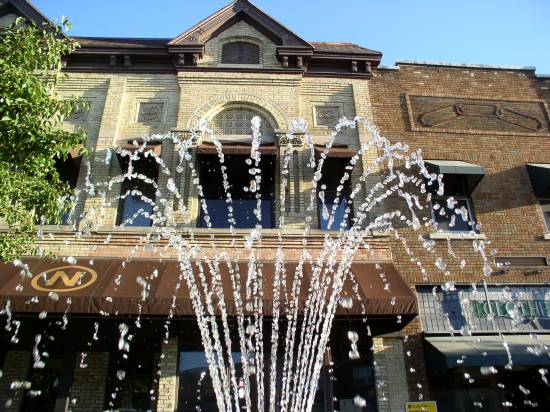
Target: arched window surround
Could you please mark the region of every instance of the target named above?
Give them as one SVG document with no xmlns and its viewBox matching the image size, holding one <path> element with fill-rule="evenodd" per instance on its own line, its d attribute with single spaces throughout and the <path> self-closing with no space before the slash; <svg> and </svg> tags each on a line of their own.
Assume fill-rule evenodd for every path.
<svg viewBox="0 0 550 412">
<path fill-rule="evenodd" d="M 218 137 L 224 138 L 249 137 L 252 133 L 250 128 L 251 126 L 250 122 L 253 116 L 259 116 L 262 120 L 261 126 L 262 140 L 273 140 L 275 135 L 276 121 L 270 113 L 255 105 L 238 103 L 231 103 L 223 106 L 218 110 L 211 114 L 211 118 L 210 123 L 215 132 Z"/>
</svg>

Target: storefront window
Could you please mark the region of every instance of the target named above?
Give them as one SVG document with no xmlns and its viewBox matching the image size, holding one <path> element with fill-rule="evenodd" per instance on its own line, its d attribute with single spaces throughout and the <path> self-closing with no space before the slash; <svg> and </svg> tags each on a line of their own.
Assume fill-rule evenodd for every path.
<svg viewBox="0 0 550 412">
<path fill-rule="evenodd" d="M 370 355 L 370 351 L 365 350 L 361 352 L 362 358 L 357 360 L 349 360 L 349 348 L 345 346 L 341 348 L 333 348 L 332 352 L 333 372 L 333 395 L 335 400 L 334 409 L 341 411 L 353 411 L 372 412 L 377 411 L 377 406 L 374 375 L 374 369 Z M 357 395 L 361 396 L 366 402 L 366 407 L 361 409 L 356 406 L 354 400 Z"/>
<path fill-rule="evenodd" d="M 436 400 L 439 410 L 451 410 L 459 412 L 465 412 L 477 409 L 490 412 L 506 411 L 546 411 L 550 410 L 550 400 L 547 395 L 548 388 L 540 378 L 539 367 L 527 367 L 515 366 L 511 371 L 502 367 L 494 368 L 494 373 L 487 375 L 482 373 L 483 367 L 474 367 L 437 370 L 429 369 L 430 389 L 431 397 Z"/>
<path fill-rule="evenodd" d="M 212 411 L 217 411 L 217 404 L 214 390 L 210 376 L 206 357 L 204 352 L 196 351 L 182 351 L 179 355 L 179 365 L 178 369 L 179 377 L 179 381 L 178 412 L 196 412 L 198 405 L 203 412 Z M 234 364 L 236 365 L 237 381 L 242 377 L 241 356 L 237 351 L 232 354 Z"/>
<path fill-rule="evenodd" d="M 113 412 L 147 412 L 151 410 L 151 399 L 153 394 L 154 356 L 153 352 L 135 352 L 127 359 L 117 353 L 112 353 L 110 359 L 109 374 L 107 384 L 106 403 L 106 409 Z"/>
</svg>

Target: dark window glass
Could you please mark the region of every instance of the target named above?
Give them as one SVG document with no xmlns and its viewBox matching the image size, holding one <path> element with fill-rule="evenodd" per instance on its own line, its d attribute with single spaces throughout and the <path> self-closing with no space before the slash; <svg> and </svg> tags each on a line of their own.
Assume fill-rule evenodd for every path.
<svg viewBox="0 0 550 412">
<path fill-rule="evenodd" d="M 349 344 L 337 348 L 333 347 L 332 353 L 333 367 L 333 395 L 336 400 L 335 405 L 335 410 L 353 410 L 371 412 L 377 411 L 376 389 L 373 362 L 370 351 L 366 347 L 360 349 L 361 358 L 357 360 L 350 360 L 348 354 Z M 366 408 L 358 408 L 355 404 L 354 399 L 357 395 L 361 396 L 366 402 Z"/>
<path fill-rule="evenodd" d="M 235 228 L 254 228 L 258 223 L 257 217 L 254 213 L 257 207 L 256 192 L 246 191 L 244 187 L 249 187 L 253 176 L 248 172 L 252 167 L 245 162 L 249 157 L 245 155 L 227 155 L 224 164 L 227 168 L 226 173 L 228 177 L 229 189 L 232 199 L 233 215 Z M 199 155 L 199 176 L 208 210 L 208 215 L 213 228 L 226 228 L 230 227 L 226 192 L 223 186 L 223 179 L 218 155 Z M 270 155 L 262 155 L 260 164 L 261 174 L 260 192 L 261 196 L 261 225 L 265 228 L 274 228 L 273 204 L 275 184 L 275 157 Z M 207 228 L 204 211 L 201 206 L 201 211 L 198 226 Z"/>
<path fill-rule="evenodd" d="M 128 359 L 126 359 L 118 353 L 111 353 L 110 357 L 109 372 L 107 380 L 105 401 L 107 410 L 118 411 L 146 412 L 151 410 L 151 399 L 153 386 L 154 364 L 154 352 L 147 352 L 135 351 L 130 354 Z M 122 380 L 120 373 L 125 373 Z"/>
<path fill-rule="evenodd" d="M 153 211 L 152 201 L 154 203 L 156 190 L 153 185 L 135 177 L 131 179 L 125 179 L 122 184 L 117 221 L 117 224 L 132 227 L 148 227 L 152 226 L 152 221 L 149 216 Z M 158 177 L 158 165 L 153 157 L 147 157 L 143 156 L 138 160 L 132 160 L 133 173 L 141 174 L 156 182 Z M 129 160 L 128 156 L 122 157 L 118 156 L 121 163 L 123 173 L 127 172 L 129 164 Z"/>
<path fill-rule="evenodd" d="M 465 178 L 463 175 L 454 174 L 456 175 L 445 175 L 443 179 L 444 188 L 444 192 L 443 196 L 437 196 L 437 190 L 439 186 L 435 181 L 431 186 L 428 186 L 428 190 L 432 193 L 431 205 L 433 218 L 438 225 L 439 229 L 444 231 L 463 232 L 477 231 L 475 226 L 470 223 L 476 221 L 473 206 L 470 194 L 467 189 Z M 462 213 L 462 211 L 467 211 L 467 215 Z M 468 220 L 463 220 L 466 215 Z M 453 198 L 451 203 L 450 197 Z"/>
<path fill-rule="evenodd" d="M 78 179 L 80 166 L 82 157 L 78 157 L 74 158 L 68 155 L 67 159 L 63 160 L 58 158 L 55 161 L 55 168 L 59 175 L 60 180 L 68 185 L 73 190 L 76 188 Z M 46 222 L 49 224 L 60 224 L 65 225 L 69 223 L 69 219 L 71 215 L 71 210 L 66 210 L 61 217 L 61 221 L 52 221 Z"/>
<path fill-rule="evenodd" d="M 330 217 L 331 214 L 333 219 L 330 230 L 339 230 L 342 228 L 349 228 L 351 225 L 352 212 L 349 202 L 349 196 L 351 192 L 351 184 L 349 178 L 344 184 L 343 188 L 338 196 L 337 188 L 340 186 L 340 181 L 343 177 L 350 160 L 349 158 L 343 158 L 329 157 L 324 160 L 321 178 L 318 183 L 318 190 L 317 194 L 318 208 L 319 228 L 323 230 L 329 230 Z M 325 207 L 323 207 L 323 202 L 319 195 L 324 193 Z M 346 217 L 346 209 L 350 208 L 349 212 Z M 334 203 L 337 198 L 337 204 Z M 336 210 L 333 209 L 336 204 Z"/>
<path fill-rule="evenodd" d="M 200 351 L 182 351 L 179 355 L 179 369 L 178 367 L 179 381 L 178 412 L 196 412 L 198 407 L 203 411 L 218 411 L 215 394 L 209 372 L 207 361 L 204 352 Z M 240 353 L 235 352 L 231 354 L 236 368 L 236 377 L 238 382 L 242 379 L 241 357 Z"/>
<path fill-rule="evenodd" d="M 243 42 L 233 42 L 224 45 L 222 49 L 222 63 L 233 64 L 259 64 L 259 47 L 253 43 Z"/>
</svg>

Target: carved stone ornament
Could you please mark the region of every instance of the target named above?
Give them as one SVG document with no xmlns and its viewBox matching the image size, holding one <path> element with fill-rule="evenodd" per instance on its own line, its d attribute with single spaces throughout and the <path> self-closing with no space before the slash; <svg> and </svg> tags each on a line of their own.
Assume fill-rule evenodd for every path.
<svg viewBox="0 0 550 412">
<path fill-rule="evenodd" d="M 163 107 L 163 103 L 140 103 L 139 107 L 138 118 L 138 122 L 145 123 L 149 123 L 160 122 L 162 119 Z"/>
<path fill-rule="evenodd" d="M 315 109 L 316 120 L 316 125 L 319 126 L 333 127 L 337 124 L 340 117 L 340 112 L 338 107 L 320 106 L 316 106 Z"/>
<path fill-rule="evenodd" d="M 90 106 L 86 107 L 81 107 L 72 113 L 67 116 L 66 119 L 67 121 L 76 122 L 85 122 L 87 121 L 89 116 Z"/>
<path fill-rule="evenodd" d="M 302 146 L 304 141 L 303 136 L 299 135 L 294 135 L 284 134 L 279 136 L 279 146 L 285 147 L 289 145 L 289 144 L 293 147 L 300 147 Z"/>
<path fill-rule="evenodd" d="M 425 127 L 438 127 L 461 118 L 475 118 L 498 119 L 506 123 L 517 126 L 531 132 L 537 132 L 541 130 L 543 125 L 540 120 L 527 114 L 521 113 L 517 111 L 502 107 L 496 104 L 460 103 L 444 106 L 434 110 L 422 113 L 418 118 L 419 123 Z"/>
<path fill-rule="evenodd" d="M 289 60 L 288 56 L 283 56 L 282 59 L 282 67 L 284 68 L 288 68 L 289 66 Z"/>
</svg>

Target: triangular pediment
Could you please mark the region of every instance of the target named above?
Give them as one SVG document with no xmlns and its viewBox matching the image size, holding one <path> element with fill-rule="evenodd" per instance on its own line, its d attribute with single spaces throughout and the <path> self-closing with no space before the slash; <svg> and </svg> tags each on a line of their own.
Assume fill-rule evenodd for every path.
<svg viewBox="0 0 550 412">
<path fill-rule="evenodd" d="M 311 45 L 258 8 L 247 0 L 237 0 L 208 17 L 183 33 L 176 37 L 167 44 L 170 46 L 198 46 L 203 45 L 211 39 L 235 24 L 243 20 L 260 32 L 268 37 L 279 47 L 299 48 L 314 49 Z"/>
</svg>

